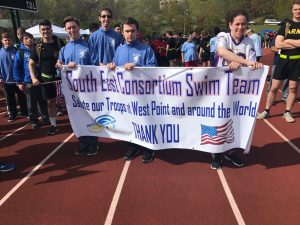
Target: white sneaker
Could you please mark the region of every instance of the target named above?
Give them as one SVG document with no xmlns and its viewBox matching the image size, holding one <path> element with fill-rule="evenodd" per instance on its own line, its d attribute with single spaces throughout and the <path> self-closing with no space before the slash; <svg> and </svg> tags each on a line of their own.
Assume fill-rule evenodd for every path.
<svg viewBox="0 0 300 225">
<path fill-rule="evenodd" d="M 265 119 L 270 117 L 270 114 L 268 112 L 264 111 L 262 113 L 258 113 L 257 117 L 255 118 L 260 120 Z"/>
<path fill-rule="evenodd" d="M 287 112 L 283 114 L 283 118 L 287 121 L 285 122 L 291 123 L 295 122 L 295 120 L 292 116 L 290 112 Z"/>
</svg>

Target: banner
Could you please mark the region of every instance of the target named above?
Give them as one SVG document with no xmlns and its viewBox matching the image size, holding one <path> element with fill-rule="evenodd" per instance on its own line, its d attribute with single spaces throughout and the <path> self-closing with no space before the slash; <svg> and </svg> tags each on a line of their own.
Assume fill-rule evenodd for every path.
<svg viewBox="0 0 300 225">
<path fill-rule="evenodd" d="M 62 75 L 63 91 L 72 128 L 76 136 L 94 136 L 112 138 L 132 142 L 150 149 L 157 150 L 170 148 L 191 149 L 214 153 L 220 153 L 233 148 L 241 148 L 249 152 L 254 128 L 256 115 L 268 70 L 268 66 L 255 70 L 244 67 L 233 72 L 227 71 L 223 68 L 144 68 L 140 67 L 127 72 L 122 66 L 113 71 L 105 67 L 87 66 L 79 66 L 73 70 L 63 66 Z"/>
</svg>

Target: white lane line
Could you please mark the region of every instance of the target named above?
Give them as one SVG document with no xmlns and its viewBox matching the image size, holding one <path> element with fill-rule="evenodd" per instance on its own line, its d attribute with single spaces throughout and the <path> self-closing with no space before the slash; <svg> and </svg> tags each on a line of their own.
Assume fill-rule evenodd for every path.
<svg viewBox="0 0 300 225">
<path fill-rule="evenodd" d="M 217 170 L 218 174 L 224 190 L 226 194 L 226 195 L 231 207 L 236 219 L 239 225 L 245 225 L 244 219 L 243 218 L 238 207 L 230 189 L 225 177 L 222 169 L 218 169 L 220 170 Z"/>
<path fill-rule="evenodd" d="M 15 192 L 31 177 L 43 164 L 55 154 L 58 150 L 74 136 L 74 133 L 73 133 L 70 135 L 57 147 L 47 156 L 36 166 L 33 168 L 31 172 L 30 172 L 16 185 L 0 200 L 0 208 L 14 193 Z"/>
<path fill-rule="evenodd" d="M 264 122 L 276 133 L 288 144 L 296 151 L 300 154 L 300 149 L 294 144 L 285 136 L 277 129 L 276 129 L 274 125 L 273 125 L 268 121 L 265 119 L 264 118 Z"/>
<path fill-rule="evenodd" d="M 27 124 L 22 127 L 21 127 L 14 131 L 8 134 L 0 139 L 0 142 L 5 139 L 17 132 L 23 129 L 27 126 L 29 125 L 29 123 Z"/>
<path fill-rule="evenodd" d="M 0 101 L 7 99 L 5 98 L 1 98 Z"/>
<path fill-rule="evenodd" d="M 120 197 L 121 193 L 125 180 L 127 174 L 131 161 L 126 161 L 117 186 L 108 212 L 104 225 L 111 225 L 112 223 L 116 208 Z"/>
<path fill-rule="evenodd" d="M 0 113 L 0 115 L 7 113 L 8 112 L 4 111 Z"/>
</svg>

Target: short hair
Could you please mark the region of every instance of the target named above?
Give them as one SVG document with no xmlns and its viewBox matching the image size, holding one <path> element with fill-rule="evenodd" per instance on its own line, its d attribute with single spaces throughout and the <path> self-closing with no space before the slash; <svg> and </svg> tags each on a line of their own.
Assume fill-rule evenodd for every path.
<svg viewBox="0 0 300 225">
<path fill-rule="evenodd" d="M 122 28 L 125 24 L 128 25 L 134 25 L 132 24 L 136 25 L 137 31 L 139 31 L 139 24 L 136 19 L 135 19 L 132 17 L 127 17 L 123 20 L 122 24 Z"/>
<path fill-rule="evenodd" d="M 52 27 L 51 22 L 48 20 L 44 19 L 39 22 L 39 27 L 43 26 L 47 26 Z"/>
<path fill-rule="evenodd" d="M 27 37 L 32 38 L 33 40 L 33 35 L 30 33 L 26 32 L 22 34 L 20 39 L 22 42 L 24 38 Z"/>
<path fill-rule="evenodd" d="M 173 35 L 172 31 L 168 31 L 165 33 L 168 33 L 171 37 Z"/>
<path fill-rule="evenodd" d="M 293 7 L 295 4 L 300 4 L 300 0 L 294 0 L 292 4 Z"/>
<path fill-rule="evenodd" d="M 12 39 L 12 36 L 7 32 L 5 32 L 1 34 L 1 39 L 7 38 Z"/>
<path fill-rule="evenodd" d="M 77 18 L 73 16 L 68 16 L 64 18 L 63 23 L 64 28 L 66 24 L 66 23 L 71 22 L 75 22 L 79 27 L 80 25 L 80 24 Z"/>
<path fill-rule="evenodd" d="M 112 11 L 110 8 L 104 7 L 105 8 L 101 8 L 99 12 L 99 16 L 101 16 L 101 13 L 104 11 L 108 11 L 109 12 L 111 16 L 113 16 Z"/>
<path fill-rule="evenodd" d="M 21 35 L 26 32 L 25 28 L 21 27 L 18 27 L 17 29 L 17 33 L 21 34 Z"/>
<path fill-rule="evenodd" d="M 238 9 L 236 10 L 232 10 L 227 13 L 226 18 L 226 23 L 228 28 L 229 26 L 230 25 L 228 24 L 233 23 L 234 19 L 238 16 L 245 16 L 247 21 L 249 20 L 249 17 L 246 11 Z"/>
<path fill-rule="evenodd" d="M 89 26 L 89 31 L 92 32 L 93 32 L 99 29 L 99 24 L 97 23 L 91 23 Z"/>
<path fill-rule="evenodd" d="M 120 24 L 116 24 L 115 23 L 114 28 L 119 27 L 121 27 Z"/>
</svg>

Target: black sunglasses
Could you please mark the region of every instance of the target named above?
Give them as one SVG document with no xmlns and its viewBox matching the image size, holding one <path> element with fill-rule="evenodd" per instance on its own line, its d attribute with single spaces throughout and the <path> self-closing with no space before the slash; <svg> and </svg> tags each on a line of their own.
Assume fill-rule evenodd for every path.
<svg viewBox="0 0 300 225">
<path fill-rule="evenodd" d="M 110 15 L 101 15 L 101 18 L 112 18 L 112 16 Z"/>
</svg>

